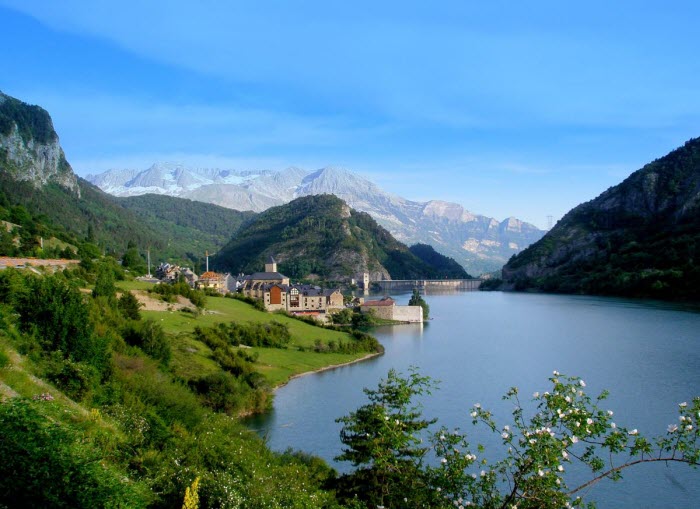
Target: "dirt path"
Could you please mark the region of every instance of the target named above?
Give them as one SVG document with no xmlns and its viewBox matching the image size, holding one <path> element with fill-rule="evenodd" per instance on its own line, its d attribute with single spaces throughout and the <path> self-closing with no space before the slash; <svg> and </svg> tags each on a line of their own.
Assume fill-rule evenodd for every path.
<svg viewBox="0 0 700 509">
<path fill-rule="evenodd" d="M 177 301 L 174 303 L 168 303 L 163 301 L 158 298 L 152 297 L 147 291 L 139 290 L 132 290 L 132 292 L 142 305 L 142 309 L 146 311 L 157 311 L 180 310 L 186 308 L 194 308 L 194 306 L 189 299 L 181 296 L 177 296 Z"/>
</svg>

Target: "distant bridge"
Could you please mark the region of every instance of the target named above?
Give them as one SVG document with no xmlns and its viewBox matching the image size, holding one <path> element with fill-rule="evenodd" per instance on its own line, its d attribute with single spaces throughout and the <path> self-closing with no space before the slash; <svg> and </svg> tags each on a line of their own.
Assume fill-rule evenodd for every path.
<svg viewBox="0 0 700 509">
<path fill-rule="evenodd" d="M 430 290 L 478 290 L 483 280 L 474 278 L 476 279 L 444 279 L 432 280 L 426 279 L 404 280 L 380 280 L 371 282 L 372 285 L 378 285 L 383 292 L 393 291 L 418 289 L 419 291 Z"/>
</svg>

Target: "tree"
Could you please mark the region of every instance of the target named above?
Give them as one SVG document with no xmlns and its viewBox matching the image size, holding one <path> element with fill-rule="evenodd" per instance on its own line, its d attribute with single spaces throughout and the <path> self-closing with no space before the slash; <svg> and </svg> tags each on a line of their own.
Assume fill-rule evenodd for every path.
<svg viewBox="0 0 700 509">
<path fill-rule="evenodd" d="M 487 509 L 518 507 L 522 509 L 558 509 L 564 507 L 583 507 L 584 503 L 580 496 L 591 486 L 604 479 L 619 480 L 626 469 L 643 463 L 674 462 L 697 466 L 700 462 L 700 431 L 697 426 L 700 415 L 700 396 L 678 405 L 678 421 L 669 425 L 665 433 L 653 439 L 643 437 L 638 430 L 617 425 L 613 420 L 614 413 L 599 406 L 607 397 L 606 390 L 593 399 L 585 393 L 586 383 L 579 378 L 562 375 L 555 371 L 550 379 L 552 386 L 547 392 L 534 392 L 531 404 L 521 404 L 517 388 L 511 388 L 504 399 L 513 403 L 512 422 L 501 426 L 496 423 L 492 413 L 476 403 L 471 410 L 472 425 L 486 428 L 486 432 L 497 433 L 505 451 L 490 456 L 482 445 L 472 446 L 464 432 L 442 428 L 432 435 L 431 442 L 437 460 L 435 465 L 426 465 L 414 460 L 412 478 L 392 478 L 387 475 L 363 476 L 370 492 L 368 501 L 388 508 L 415 507 L 455 508 L 472 506 Z M 391 417 L 383 420 L 378 398 L 387 392 L 394 393 L 394 388 L 401 388 L 402 407 L 410 407 L 412 380 L 419 376 L 414 372 L 407 378 L 390 372 L 390 383 L 381 382 L 378 391 L 366 391 L 372 403 L 341 419 L 345 426 L 341 432 L 341 440 L 352 447 L 338 459 L 350 460 L 356 465 L 367 464 L 380 474 L 382 465 L 390 465 L 395 472 L 402 441 L 387 439 L 404 433 L 400 418 L 395 421 L 397 428 L 391 429 Z M 581 483 L 581 472 L 590 471 L 590 477 Z M 344 478 L 358 478 L 364 472 L 360 470 Z M 568 470 L 577 471 L 573 482 L 567 475 Z M 377 494 L 385 491 L 394 496 L 378 498 Z M 394 495 L 398 492 L 408 494 L 405 499 Z M 415 434 L 411 430 L 410 437 L 415 441 Z M 381 463 L 373 458 L 383 458 Z"/>
<path fill-rule="evenodd" d="M 420 405 L 413 401 L 416 396 L 429 394 L 435 383 L 428 377 L 421 376 L 413 369 L 407 378 L 392 369 L 376 390 L 363 389 L 370 402 L 347 416 L 337 419 L 343 426 L 340 435 L 342 443 L 346 446 L 336 460 L 347 461 L 362 468 L 351 474 L 341 477 L 338 484 L 340 496 L 349 498 L 357 492 L 370 507 L 417 507 L 428 492 L 426 472 L 422 467 L 422 462 L 429 448 L 421 444 L 420 432 L 436 421 L 422 418 Z"/>
<path fill-rule="evenodd" d="M 141 320 L 140 309 L 142 305 L 131 291 L 124 291 L 118 301 L 118 307 L 125 317 L 132 320 Z"/>
<path fill-rule="evenodd" d="M 423 320 L 427 320 L 429 317 L 429 306 L 425 300 L 422 297 L 419 292 L 419 290 L 414 288 L 412 296 L 408 304 L 410 306 L 421 306 L 423 313 Z"/>
<path fill-rule="evenodd" d="M 98 268 L 95 286 L 92 293 L 93 297 L 105 297 L 112 302 L 116 297 L 116 289 L 114 279 L 114 271 L 106 263 L 102 263 Z"/>
<path fill-rule="evenodd" d="M 146 266 L 146 262 L 139 252 L 136 247 L 129 247 L 123 256 L 122 261 L 122 266 L 134 272 L 141 273 L 145 273 L 147 269 Z"/>
<path fill-rule="evenodd" d="M 63 356 L 78 362 L 86 362 L 99 370 L 103 369 L 108 357 L 107 348 L 104 341 L 94 337 L 94 327 L 90 320 L 88 307 L 84 301 L 82 293 L 58 275 L 40 277 L 29 277 L 25 279 L 26 290 L 19 293 L 15 307 L 20 317 L 20 326 L 23 331 L 35 334 L 43 348 L 48 351 L 61 351 Z"/>
</svg>

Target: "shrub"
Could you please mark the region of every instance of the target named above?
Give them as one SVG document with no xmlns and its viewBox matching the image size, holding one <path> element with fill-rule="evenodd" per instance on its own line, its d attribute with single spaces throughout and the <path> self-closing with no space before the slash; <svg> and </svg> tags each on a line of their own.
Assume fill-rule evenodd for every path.
<svg viewBox="0 0 700 509">
<path fill-rule="evenodd" d="M 143 306 L 134 295 L 129 291 L 125 291 L 119 299 L 118 302 L 118 308 L 126 318 L 133 320 L 141 320 L 140 308 Z"/>
<path fill-rule="evenodd" d="M 78 400 L 83 400 L 86 396 L 92 392 L 99 380 L 99 374 L 95 368 L 85 363 L 77 362 L 54 355 L 51 359 L 46 362 L 44 366 L 44 375 L 49 381 L 53 383 L 67 395 L 73 399 Z"/>
<path fill-rule="evenodd" d="M 160 360 L 163 364 L 167 365 L 170 361 L 172 355 L 171 348 L 166 335 L 161 325 L 149 319 L 139 323 L 131 323 L 126 326 L 123 331 L 124 340 L 130 345 L 139 347 L 146 354 L 155 359 Z"/>
<path fill-rule="evenodd" d="M 151 497 L 145 485 L 139 482 L 129 481 L 125 474 L 103 460 L 95 444 L 84 443 L 74 430 L 46 419 L 35 409 L 36 405 L 53 404 L 47 401 L 30 402 L 16 399 L 0 405 L 0 504 L 9 507 L 43 507 L 62 508 L 127 507 L 142 508 L 147 506 Z"/>
</svg>

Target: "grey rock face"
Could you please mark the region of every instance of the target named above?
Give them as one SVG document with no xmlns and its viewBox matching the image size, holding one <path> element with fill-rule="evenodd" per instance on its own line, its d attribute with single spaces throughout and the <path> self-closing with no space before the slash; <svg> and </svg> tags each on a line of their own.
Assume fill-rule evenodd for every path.
<svg viewBox="0 0 700 509">
<path fill-rule="evenodd" d="M 66 159 L 57 137 L 49 143 L 39 143 L 32 139 L 26 141 L 15 126 L 8 135 L 0 135 L 0 150 L 4 151 L 8 165 L 5 169 L 12 172 L 14 178 L 31 182 L 38 187 L 51 183 L 56 183 L 71 190 L 79 196 L 79 189 L 77 179 Z"/>
</svg>

